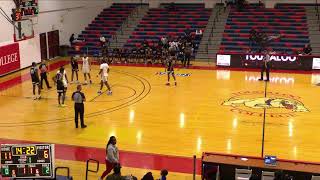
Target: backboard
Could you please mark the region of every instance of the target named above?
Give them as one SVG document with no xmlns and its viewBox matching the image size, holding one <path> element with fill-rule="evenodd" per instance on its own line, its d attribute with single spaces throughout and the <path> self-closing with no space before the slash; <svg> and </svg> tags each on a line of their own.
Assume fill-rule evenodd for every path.
<svg viewBox="0 0 320 180">
<path fill-rule="evenodd" d="M 20 41 L 28 39 L 35 37 L 34 36 L 33 24 L 31 19 L 27 19 L 19 21 L 14 21 L 14 41 Z"/>
</svg>

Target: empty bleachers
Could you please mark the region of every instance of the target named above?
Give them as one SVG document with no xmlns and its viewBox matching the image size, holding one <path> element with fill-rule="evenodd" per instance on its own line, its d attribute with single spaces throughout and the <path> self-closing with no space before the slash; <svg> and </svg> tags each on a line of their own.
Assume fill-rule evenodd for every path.
<svg viewBox="0 0 320 180">
<path fill-rule="evenodd" d="M 110 7 L 104 9 L 81 33 L 78 38 L 86 40 L 83 42 L 78 42 L 72 45 L 80 46 L 80 52 L 76 52 L 75 50 L 71 50 L 70 55 L 79 54 L 87 53 L 87 51 L 89 55 L 95 56 L 99 55 L 101 49 L 99 43 L 99 39 L 102 35 L 107 39 L 111 38 L 121 26 L 131 13 L 139 4 L 133 4 L 115 3 Z"/>
<path fill-rule="evenodd" d="M 174 4 L 175 10 L 168 9 L 168 4 L 162 4 L 160 8 L 150 9 L 146 16 L 140 21 L 137 27 L 130 37 L 126 44 L 123 46 L 127 48 L 140 47 L 142 42 L 146 40 L 152 45 L 153 43 L 158 42 L 161 37 L 165 35 L 177 37 L 182 36 L 187 29 L 194 33 L 198 29 L 204 30 L 208 22 L 212 9 L 205 9 L 204 4 Z M 201 37 L 198 37 L 195 41 L 196 46 L 200 43 Z"/>
<path fill-rule="evenodd" d="M 298 49 L 302 49 L 305 44 L 310 42 L 309 37 L 306 14 L 303 6 L 291 6 L 287 4 L 277 5 L 276 8 L 265 8 L 256 4 L 251 4 L 246 6 L 242 12 L 239 12 L 234 8 L 230 11 L 225 28 L 220 48 L 220 52 L 243 52 L 249 48 L 250 41 L 249 37 L 251 29 L 256 29 L 259 31 L 264 32 L 268 35 L 274 35 L 281 34 L 282 38 L 271 42 L 269 46 L 276 51 L 282 53 L 292 53 Z M 256 51 L 259 46 L 253 45 L 252 50 Z"/>
</svg>

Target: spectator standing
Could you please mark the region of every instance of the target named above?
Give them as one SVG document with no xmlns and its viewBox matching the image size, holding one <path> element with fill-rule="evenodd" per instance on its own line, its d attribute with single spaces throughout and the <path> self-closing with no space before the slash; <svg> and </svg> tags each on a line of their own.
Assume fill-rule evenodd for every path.
<svg viewBox="0 0 320 180">
<path fill-rule="evenodd" d="M 70 45 L 71 47 L 75 39 L 74 34 L 72 34 L 69 39 Z"/>
<path fill-rule="evenodd" d="M 163 36 L 161 39 L 162 46 L 165 47 L 165 46 L 168 42 L 168 40 L 166 36 Z"/>
<path fill-rule="evenodd" d="M 106 40 L 104 36 L 101 36 L 99 40 L 100 40 L 100 46 L 103 47 L 105 46 Z"/>
<path fill-rule="evenodd" d="M 47 76 L 48 70 L 47 66 L 45 62 L 45 60 L 42 60 L 40 65 L 39 66 L 40 74 L 41 78 L 40 85 L 41 89 L 43 89 L 43 80 L 45 80 L 46 85 L 49 90 L 51 88 L 48 81 Z"/>
<path fill-rule="evenodd" d="M 310 45 L 311 44 L 305 44 L 304 48 L 303 49 L 303 55 L 311 55 L 312 53 L 312 49 Z"/>
<path fill-rule="evenodd" d="M 106 169 L 101 176 L 100 179 L 101 180 L 107 175 L 108 175 L 115 166 L 120 166 L 119 163 L 119 153 L 118 149 L 116 145 L 117 141 L 114 135 L 109 138 L 109 140 L 106 147 L 106 161 L 105 159 L 106 165 Z"/>
<path fill-rule="evenodd" d="M 185 67 L 189 67 L 192 54 L 192 43 L 189 41 L 188 40 L 185 44 L 185 50 L 184 48 L 185 58 L 183 66 Z"/>
<path fill-rule="evenodd" d="M 72 98 L 75 104 L 74 103 L 75 117 L 75 127 L 78 128 L 78 117 L 80 113 L 80 120 L 81 128 L 85 128 L 87 127 L 84 123 L 84 103 L 82 102 L 86 101 L 86 99 L 84 93 L 81 92 L 82 88 L 81 84 L 77 85 L 77 91 L 76 91 L 72 94 Z"/>
</svg>

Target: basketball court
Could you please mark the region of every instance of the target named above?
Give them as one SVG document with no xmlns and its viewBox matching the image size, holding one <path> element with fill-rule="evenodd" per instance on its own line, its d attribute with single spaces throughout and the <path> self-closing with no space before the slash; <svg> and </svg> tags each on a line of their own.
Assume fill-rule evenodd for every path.
<svg viewBox="0 0 320 180">
<path fill-rule="evenodd" d="M 298 74 L 278 72 L 271 72 L 271 81 L 267 83 L 258 81 L 261 72 L 216 69 L 203 63 L 192 69 L 182 69 L 176 68 L 178 86 L 174 86 L 171 80 L 171 86 L 165 86 L 166 78 L 163 67 L 147 67 L 111 65 L 109 80 L 114 94 L 110 96 L 105 93 L 98 95 L 99 85 L 98 73 L 99 67 L 94 65 L 91 72 L 94 84 L 82 86 L 87 99 L 85 106 L 85 123 L 89 126 L 85 129 L 75 129 L 73 103 L 70 99 L 72 92 L 76 90 L 76 84 L 69 84 L 67 95 L 66 107 L 62 108 L 57 106 L 57 95 L 55 87 L 48 91 L 44 85 L 41 100 L 32 100 L 32 86 L 28 69 L 23 70 L 0 79 L 0 90 L 1 114 L 0 135 L 3 142 L 44 142 L 57 144 L 57 165 L 70 167 L 72 175 L 77 179 L 84 176 L 86 158 L 100 159 L 104 157 L 106 142 L 111 135 L 115 135 L 118 139 L 118 146 L 122 155 L 130 158 L 123 159 L 123 174 L 133 174 L 140 178 L 148 171 L 152 170 L 157 178 L 160 169 L 167 165 L 169 172 L 169 179 L 192 179 L 192 156 L 201 157 L 202 152 L 212 152 L 236 154 L 254 156 L 261 156 L 263 131 L 264 128 L 264 155 L 275 155 L 279 158 L 286 159 L 320 162 L 320 156 L 317 150 L 320 146 L 318 133 L 320 108 L 316 100 L 320 98 L 318 91 L 319 74 L 305 73 Z M 50 83 L 54 85 L 51 79 L 61 65 L 65 64 L 66 60 L 58 60 L 50 63 L 49 69 Z M 167 162 L 181 163 L 180 167 L 171 168 Z M 66 67 L 69 81 L 71 77 L 71 71 L 69 63 Z M 90 179 L 96 179 L 100 174 L 91 174 Z M 105 164 L 100 164 L 100 172 L 105 169 Z M 79 72 L 79 81 L 83 82 L 83 76 Z M 164 161 L 156 161 L 157 157 Z M 182 162 L 191 162 L 191 164 L 186 164 Z M 199 167 L 196 174 L 200 174 Z"/>
</svg>

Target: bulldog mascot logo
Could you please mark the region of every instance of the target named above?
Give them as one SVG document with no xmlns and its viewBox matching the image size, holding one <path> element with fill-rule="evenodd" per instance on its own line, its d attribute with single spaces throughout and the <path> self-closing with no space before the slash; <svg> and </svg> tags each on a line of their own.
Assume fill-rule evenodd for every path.
<svg viewBox="0 0 320 180">
<path fill-rule="evenodd" d="M 230 106 L 244 106 L 256 109 L 267 108 L 284 108 L 290 110 L 294 112 L 309 112 L 309 110 L 300 102 L 296 100 L 279 98 L 269 98 L 257 97 L 259 98 L 243 99 L 232 99 L 232 98 L 224 102 L 223 101 L 223 105 Z"/>
<path fill-rule="evenodd" d="M 311 112 L 302 102 L 300 97 L 289 94 L 286 94 L 278 92 L 268 92 L 265 98 L 264 91 L 242 91 L 240 92 L 236 92 L 232 94 L 231 98 L 227 100 L 222 103 L 223 106 L 229 106 L 231 107 L 230 111 L 241 114 L 253 116 L 263 116 L 263 108 L 267 109 L 266 116 L 271 117 L 293 117 L 297 115 L 296 113 L 300 113 Z"/>
</svg>

